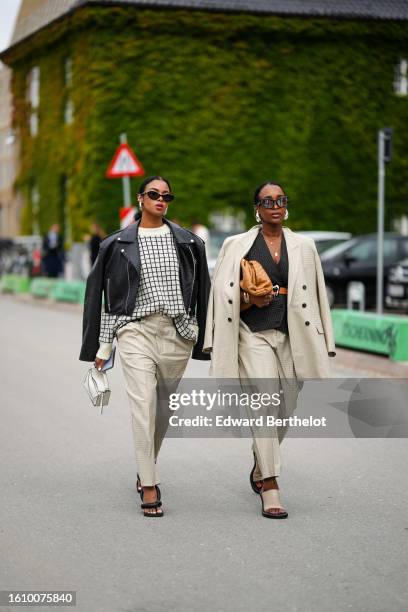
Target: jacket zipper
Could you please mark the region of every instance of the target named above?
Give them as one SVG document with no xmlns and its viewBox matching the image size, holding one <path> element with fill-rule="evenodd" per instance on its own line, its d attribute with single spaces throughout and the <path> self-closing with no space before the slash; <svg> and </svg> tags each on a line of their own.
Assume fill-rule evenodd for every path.
<svg viewBox="0 0 408 612">
<path fill-rule="evenodd" d="M 192 298 L 194 287 L 195 277 L 196 261 L 193 254 L 191 249 L 189 245 L 188 248 L 192 257 L 193 263 L 193 277 L 192 286 L 189 304 L 188 311 L 188 315 L 190 315 L 190 310 Z"/>
<path fill-rule="evenodd" d="M 107 281 L 107 295 L 108 307 L 109 311 L 111 311 L 110 296 L 109 288 L 110 282 L 110 278 L 108 278 Z"/>
<path fill-rule="evenodd" d="M 127 270 L 128 286 L 128 290 L 125 307 L 126 314 L 127 314 L 128 308 L 128 302 L 130 294 L 130 284 L 129 265 L 129 260 L 124 250 L 121 251 L 121 252 L 124 256 L 127 262 Z"/>
</svg>

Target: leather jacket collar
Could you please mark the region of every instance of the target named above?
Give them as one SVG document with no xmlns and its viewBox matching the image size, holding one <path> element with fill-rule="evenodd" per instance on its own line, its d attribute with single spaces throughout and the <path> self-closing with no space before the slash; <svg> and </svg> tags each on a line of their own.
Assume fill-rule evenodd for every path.
<svg viewBox="0 0 408 612">
<path fill-rule="evenodd" d="M 191 239 L 191 235 L 188 231 L 176 224 L 164 218 L 163 217 L 163 222 L 167 224 L 172 232 L 175 239 L 178 243 L 190 243 L 195 241 Z M 121 242 L 127 242 L 125 243 L 135 242 L 137 238 L 139 225 L 141 220 L 139 217 L 136 222 L 129 225 L 123 229 L 118 238 Z"/>
</svg>

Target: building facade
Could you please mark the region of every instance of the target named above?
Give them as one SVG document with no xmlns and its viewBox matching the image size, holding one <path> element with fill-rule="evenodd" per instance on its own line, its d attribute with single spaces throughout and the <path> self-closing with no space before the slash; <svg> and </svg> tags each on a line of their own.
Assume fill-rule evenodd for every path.
<svg viewBox="0 0 408 612">
<path fill-rule="evenodd" d="M 18 171 L 19 148 L 16 134 L 12 127 L 12 99 L 10 83 L 11 83 L 11 70 L 4 64 L 0 61 L 0 237 L 12 237 L 17 235 L 20 230 L 20 217 L 23 204 L 21 197 L 14 188 L 14 184 Z"/>
<path fill-rule="evenodd" d="M 0 57 L 13 69 L 14 125 L 21 139 L 20 166 L 16 186 L 24 196 L 20 227 L 25 234 L 38 227 L 43 233 L 52 222 L 60 222 L 68 242 L 80 239 L 93 219 L 110 231 L 118 228 L 118 210 L 122 203 L 121 181 L 105 179 L 105 172 L 123 131 L 149 174 L 162 174 L 171 180 L 176 196 L 170 213 L 186 224 L 197 217 L 206 222 L 210 214 L 228 207 L 246 211 L 248 224 L 252 224 L 252 191 L 262 182 L 271 178 L 284 185 L 291 200 L 290 217 L 293 229 L 334 229 L 361 232 L 374 230 L 376 221 L 377 166 L 377 130 L 389 125 L 394 128 L 393 162 L 387 167 L 387 224 L 406 210 L 408 201 L 408 99 L 406 92 L 408 45 L 408 7 L 404 1 L 304 0 L 165 0 L 104 2 L 73 0 L 28 0 L 22 5 L 11 46 Z"/>
</svg>

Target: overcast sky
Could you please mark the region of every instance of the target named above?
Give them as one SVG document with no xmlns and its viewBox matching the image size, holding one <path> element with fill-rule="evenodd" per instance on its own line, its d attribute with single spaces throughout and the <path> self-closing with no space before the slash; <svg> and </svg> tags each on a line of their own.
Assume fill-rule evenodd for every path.
<svg viewBox="0 0 408 612">
<path fill-rule="evenodd" d="M 0 0 L 0 50 L 2 50 L 8 46 L 12 33 L 15 20 L 19 7 L 21 3 L 21 0 Z"/>
</svg>

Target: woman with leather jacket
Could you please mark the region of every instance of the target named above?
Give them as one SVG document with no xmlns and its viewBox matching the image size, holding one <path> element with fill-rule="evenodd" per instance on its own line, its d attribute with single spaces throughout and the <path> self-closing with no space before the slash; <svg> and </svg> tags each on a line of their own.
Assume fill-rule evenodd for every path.
<svg viewBox="0 0 408 612">
<path fill-rule="evenodd" d="M 174 198 L 169 181 L 158 175 L 144 179 L 139 189 L 138 197 L 140 212 L 135 217 L 135 222 L 123 229 L 108 236 L 101 244 L 98 256 L 88 278 L 85 297 L 83 325 L 83 339 L 80 360 L 95 361 L 95 366 L 101 368 L 110 356 L 114 337 L 116 338 L 131 410 L 135 455 L 138 468 L 137 488 L 141 496 L 144 516 L 155 517 L 163 516 L 158 470 L 156 463 L 160 447 L 168 426 L 169 411 L 167 398 L 176 388 L 190 358 L 206 360 L 211 357 L 202 351 L 210 284 L 204 243 L 198 236 L 165 218 L 168 205 Z M 104 297 L 104 313 L 101 308 L 102 293 Z"/>
</svg>

